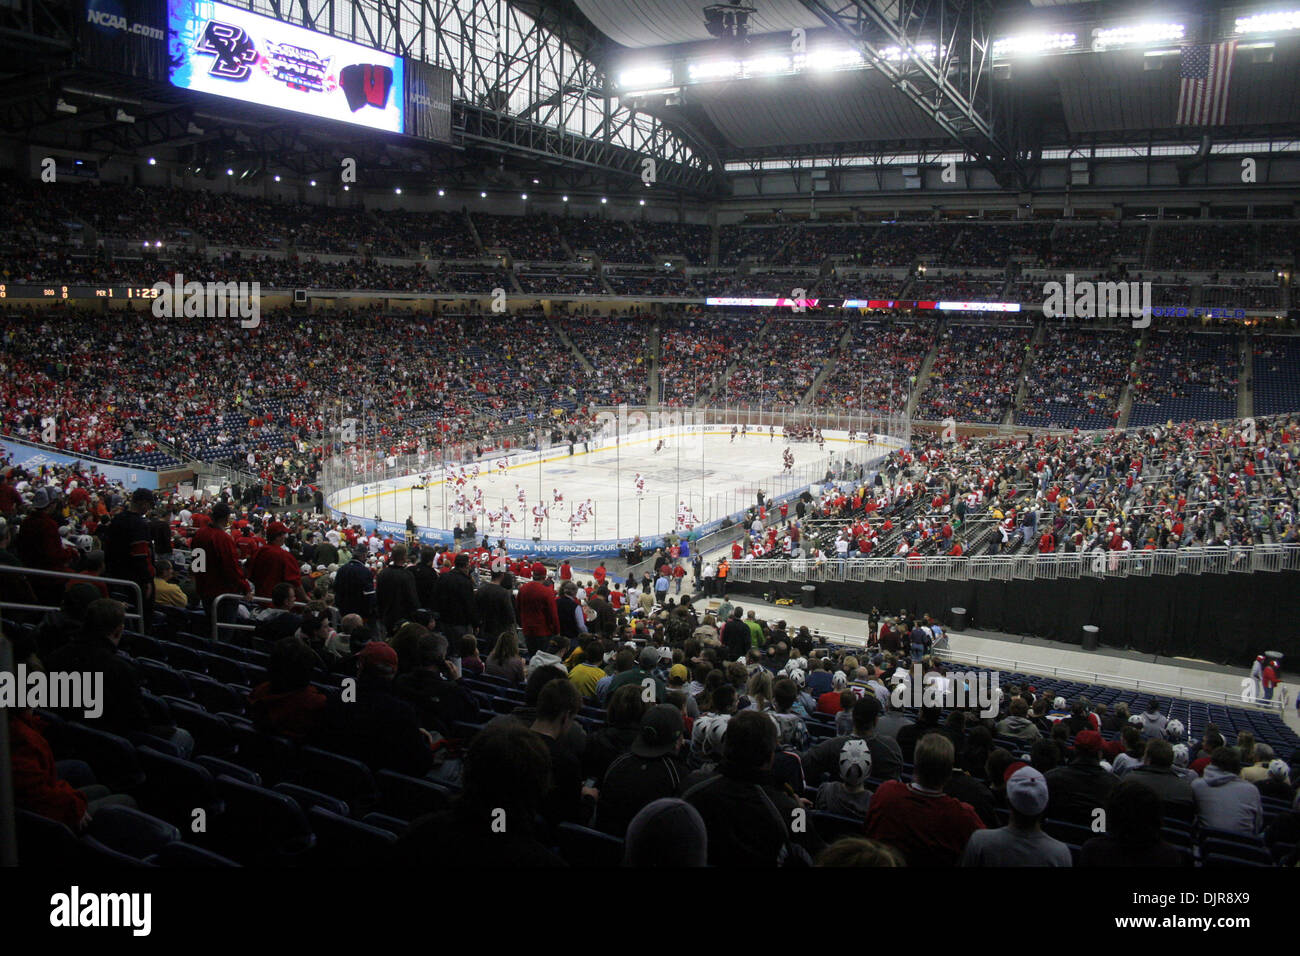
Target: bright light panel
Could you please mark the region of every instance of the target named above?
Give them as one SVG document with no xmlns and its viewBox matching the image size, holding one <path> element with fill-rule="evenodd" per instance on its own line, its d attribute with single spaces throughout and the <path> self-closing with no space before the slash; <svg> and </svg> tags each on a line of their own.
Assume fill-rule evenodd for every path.
<svg viewBox="0 0 1300 956">
<path fill-rule="evenodd" d="M 1073 33 L 1035 33 L 1009 36 L 995 41 L 992 49 L 993 57 L 1032 54 L 1075 48 L 1078 37 Z"/>
<path fill-rule="evenodd" d="M 1096 51 L 1122 46 L 1154 44 L 1183 39 L 1185 32 L 1185 25 L 1176 23 L 1155 23 L 1093 30 L 1093 46 Z"/>
<path fill-rule="evenodd" d="M 661 87 L 671 84 L 672 78 L 672 71 L 670 67 L 662 66 L 654 66 L 629 69 L 619 74 L 619 85 L 626 89 L 637 89 Z"/>
<path fill-rule="evenodd" d="M 1282 12 L 1263 13 L 1246 17 L 1237 18 L 1235 22 L 1235 32 L 1239 34 L 1267 32 L 1277 32 L 1300 29 L 1300 9 Z"/>
</svg>

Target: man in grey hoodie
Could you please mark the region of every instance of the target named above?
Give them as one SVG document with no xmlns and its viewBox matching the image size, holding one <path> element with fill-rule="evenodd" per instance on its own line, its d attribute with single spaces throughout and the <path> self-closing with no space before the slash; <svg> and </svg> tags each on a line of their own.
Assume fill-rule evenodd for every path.
<svg viewBox="0 0 1300 956">
<path fill-rule="evenodd" d="M 1145 712 L 1141 714 L 1141 735 L 1144 740 L 1157 739 L 1164 739 L 1166 726 L 1168 721 L 1167 717 L 1159 712 L 1159 706 L 1157 700 L 1153 699 L 1148 702 Z"/>
<path fill-rule="evenodd" d="M 1224 746 L 1214 751 L 1201 779 L 1193 782 L 1192 787 L 1198 822 L 1201 826 L 1255 836 L 1263 829 L 1262 803 L 1258 789 L 1240 777 L 1240 758 L 1237 749 Z"/>
<path fill-rule="evenodd" d="M 1029 706 L 1024 698 L 1018 696 L 1011 699 L 1009 706 L 1009 714 L 995 725 L 998 736 L 1015 740 L 1031 745 L 1042 736 L 1036 724 L 1027 717 Z"/>
</svg>

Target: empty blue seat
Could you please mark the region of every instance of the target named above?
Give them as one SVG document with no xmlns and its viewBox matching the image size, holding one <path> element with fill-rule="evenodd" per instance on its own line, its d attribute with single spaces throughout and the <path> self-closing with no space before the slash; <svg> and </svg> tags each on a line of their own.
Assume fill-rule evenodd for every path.
<svg viewBox="0 0 1300 956">
<path fill-rule="evenodd" d="M 425 815 L 446 809 L 449 801 L 447 791 L 426 779 L 413 777 L 388 770 L 382 770 L 375 776 L 380 792 L 378 808 L 383 813 L 402 820 L 413 821 Z"/>
<path fill-rule="evenodd" d="M 324 866 L 373 866 L 386 862 L 397 840 L 396 835 L 388 830 L 345 817 L 320 807 L 313 807 L 309 813 L 309 820 L 318 844 L 312 858 L 314 863 Z"/>
<path fill-rule="evenodd" d="M 89 835 L 111 849 L 141 861 L 159 850 L 167 844 L 181 839 L 180 831 L 173 824 L 134 808 L 120 805 L 111 805 L 100 808 L 93 816 Z"/>
<path fill-rule="evenodd" d="M 208 841 L 214 851 L 245 864 L 280 865 L 297 861 L 315 845 L 315 837 L 305 815 L 297 803 L 289 796 L 223 775 L 216 778 L 218 794 L 224 802 L 225 810 L 209 828 Z"/>
<path fill-rule="evenodd" d="M 359 760 L 328 752 L 315 747 L 305 746 L 298 751 L 299 762 L 292 781 L 334 796 L 346 802 L 354 814 L 361 816 L 373 810 L 378 800 L 378 789 L 370 769 Z"/>
</svg>

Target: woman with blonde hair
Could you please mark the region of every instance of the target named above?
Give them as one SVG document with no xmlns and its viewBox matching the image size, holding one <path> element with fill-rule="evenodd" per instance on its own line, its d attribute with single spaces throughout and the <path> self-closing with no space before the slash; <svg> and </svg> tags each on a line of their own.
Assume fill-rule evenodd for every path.
<svg viewBox="0 0 1300 956">
<path fill-rule="evenodd" d="M 749 701 L 749 708 L 762 712 L 772 709 L 773 674 L 765 669 L 755 673 L 750 677 L 747 685 L 746 694 Z"/>
<path fill-rule="evenodd" d="M 519 639 L 514 629 L 502 632 L 485 662 L 484 671 L 487 675 L 505 678 L 515 685 L 523 685 L 525 677 L 525 663 L 519 652 Z"/>
</svg>

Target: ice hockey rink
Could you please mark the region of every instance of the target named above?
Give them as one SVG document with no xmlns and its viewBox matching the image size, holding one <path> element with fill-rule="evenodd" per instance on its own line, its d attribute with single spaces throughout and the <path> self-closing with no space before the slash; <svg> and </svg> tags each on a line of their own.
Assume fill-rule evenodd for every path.
<svg viewBox="0 0 1300 956">
<path fill-rule="evenodd" d="M 756 504 L 758 492 L 773 500 L 825 482 L 828 470 L 841 468 L 845 459 L 868 466 L 902 444 L 883 435 L 859 436 L 850 442 L 846 433 L 824 432 L 825 443 L 789 442 L 764 430 L 733 438 L 722 428 L 694 433 L 633 435 L 586 451 L 581 443 L 570 453 L 567 445 L 505 459 L 491 458 L 465 466 L 463 483 L 437 463 L 430 471 L 347 488 L 329 497 L 331 507 L 366 524 L 378 521 L 404 527 L 409 516 L 422 531 L 446 532 L 472 518 L 480 535 L 516 540 L 515 549 L 545 542 L 541 551 L 560 553 L 565 542 L 576 544 L 575 553 L 591 551 L 593 545 L 627 543 L 637 536 L 648 542 L 667 533 L 687 529 L 703 530 Z M 790 471 L 783 468 L 786 451 L 794 457 Z M 539 524 L 533 509 L 545 509 Z"/>
</svg>

